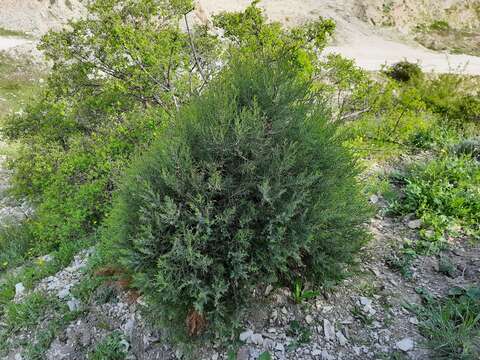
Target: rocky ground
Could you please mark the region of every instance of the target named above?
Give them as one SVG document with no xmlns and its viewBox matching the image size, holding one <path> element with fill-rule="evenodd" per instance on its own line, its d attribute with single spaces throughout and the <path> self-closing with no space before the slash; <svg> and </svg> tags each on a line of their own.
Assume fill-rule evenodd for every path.
<svg viewBox="0 0 480 360">
<path fill-rule="evenodd" d="M 418 256 L 411 265 L 408 277 L 392 265 L 392 258 L 398 255 L 402 244 L 417 241 L 420 222 L 412 217 L 394 218 L 384 215 L 386 203 L 380 196 L 374 195 L 370 199 L 379 209 L 378 213 L 371 221 L 370 227 L 373 237 L 361 253 L 360 266 L 356 273 L 341 284 L 327 289 L 315 298 L 295 303 L 290 289 L 259 288 L 254 296 L 237 342 L 236 360 L 254 360 L 267 351 L 273 359 L 312 359 L 333 360 L 370 359 L 436 359 L 424 346 L 424 339 L 417 328 L 419 322 L 411 306 L 421 305 L 422 299 L 419 294 L 427 292 L 434 296 L 444 296 L 454 286 L 464 287 L 478 283 L 480 276 L 480 246 L 453 240 L 450 249 L 437 256 Z M 125 291 L 117 283 L 105 282 L 85 298 L 78 289 L 87 274 L 88 259 L 96 250 L 92 248 L 78 254 L 69 266 L 40 281 L 33 290 L 27 291 L 21 282 L 16 285 L 15 302 L 20 303 L 35 293 L 64 304 L 69 312 L 78 314 L 57 333 L 42 354 L 48 360 L 86 359 L 98 345 L 113 334 L 118 334 L 119 343 L 128 354 L 127 359 L 186 359 L 181 350 L 171 347 L 162 331 L 151 329 L 144 318 L 142 298 Z M 26 345 L 38 343 L 41 335 L 57 315 L 46 310 L 36 329 L 24 329 L 10 338 L 11 350 L 6 359 L 11 360 L 24 359 Z M 208 343 L 192 357 L 195 359 L 231 359 L 223 343 Z M 439 268 L 446 258 L 453 267 L 447 274 Z M 47 255 L 42 261 L 52 261 Z"/>
</svg>

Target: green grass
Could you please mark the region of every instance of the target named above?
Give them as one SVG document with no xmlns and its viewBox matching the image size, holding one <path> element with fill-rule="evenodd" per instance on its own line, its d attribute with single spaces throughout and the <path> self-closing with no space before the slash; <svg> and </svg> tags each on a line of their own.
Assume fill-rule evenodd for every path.
<svg viewBox="0 0 480 360">
<path fill-rule="evenodd" d="M 456 288 L 452 290 L 450 295 L 442 299 L 426 299 L 426 304 L 422 307 L 416 309 L 417 315 L 420 321 L 419 327 L 421 332 L 427 339 L 426 344 L 436 355 L 435 359 L 447 359 L 451 360 L 458 359 L 471 360 L 480 358 L 480 287 L 473 287 L 468 289 L 462 289 Z"/>
<path fill-rule="evenodd" d="M 79 311 L 69 311 L 66 305 L 56 297 L 37 293 L 33 293 L 19 303 L 10 302 L 5 308 L 5 315 L 2 320 L 4 324 L 0 331 L 0 356 L 4 356 L 13 348 L 17 349 L 24 348 L 23 358 L 30 360 L 40 360 L 45 359 L 45 354 L 51 343 L 62 329 L 77 318 L 82 313 Z M 32 338 L 26 338 L 19 336 L 12 338 L 12 334 L 25 333 L 30 332 L 33 336 Z"/>
<path fill-rule="evenodd" d="M 22 264 L 30 258 L 29 253 L 30 248 L 33 246 L 34 238 L 28 226 L 24 223 L 3 224 L 0 228 L 0 274 L 4 271 Z"/>
<path fill-rule="evenodd" d="M 29 99 L 38 94 L 41 89 L 41 85 L 38 81 L 46 74 L 40 66 L 31 64 L 25 61 L 16 60 L 4 54 L 0 54 L 0 120 L 9 113 L 19 111 L 27 105 Z"/>
<path fill-rule="evenodd" d="M 452 237 L 461 237 L 471 239 L 480 239 L 480 167 L 477 161 L 470 156 L 461 157 L 445 156 L 422 164 L 414 164 L 407 170 L 406 174 L 397 178 L 403 186 L 401 200 L 392 207 L 395 212 L 402 214 L 414 213 L 418 219 L 421 219 L 423 224 L 420 233 L 423 240 L 418 244 L 426 250 L 431 250 L 435 252 Z"/>
<path fill-rule="evenodd" d="M 41 360 L 45 359 L 45 354 L 48 350 L 51 344 L 57 335 L 72 322 L 78 318 L 81 313 L 77 311 L 71 312 L 63 312 L 65 311 L 56 314 L 56 318 L 49 322 L 46 327 L 36 332 L 35 337 L 35 341 L 27 344 L 23 354 L 25 359 L 32 360 Z"/>
<path fill-rule="evenodd" d="M 104 339 L 96 345 L 95 349 L 90 353 L 88 359 L 91 360 L 122 360 L 126 358 L 126 352 L 125 345 L 122 343 L 123 337 L 121 333 L 117 331 L 114 331 Z"/>
<path fill-rule="evenodd" d="M 0 27 L 0 36 L 11 36 L 20 37 L 29 38 L 30 36 L 24 32 L 15 30 L 8 29 Z"/>
<path fill-rule="evenodd" d="M 62 244 L 59 249 L 51 254 L 53 259 L 49 262 L 35 261 L 27 261 L 19 272 L 5 271 L 2 278 L 0 273 L 0 316 L 4 312 L 11 302 L 15 295 L 15 284 L 22 282 L 27 289 L 32 289 L 37 282 L 46 277 L 54 274 L 69 264 L 75 255 L 82 249 L 92 244 L 92 239 L 85 239 L 72 243 Z"/>
<path fill-rule="evenodd" d="M 44 314 L 46 308 L 51 301 L 50 299 L 38 293 L 34 293 L 29 296 L 21 303 L 14 303 L 12 302 L 7 305 L 5 309 L 5 321 L 6 325 L 11 331 L 15 331 L 25 327 L 32 326 L 38 323 L 39 318 Z"/>
</svg>

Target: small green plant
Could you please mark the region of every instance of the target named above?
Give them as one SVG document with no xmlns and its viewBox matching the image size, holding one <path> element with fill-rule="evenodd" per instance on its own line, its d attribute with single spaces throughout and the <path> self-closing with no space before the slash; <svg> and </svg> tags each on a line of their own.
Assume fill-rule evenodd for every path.
<svg viewBox="0 0 480 360">
<path fill-rule="evenodd" d="M 399 272 L 403 277 L 407 279 L 411 279 L 413 275 L 412 266 L 414 260 L 417 254 L 415 252 L 412 248 L 406 247 L 402 251 L 394 252 L 385 257 L 385 262 L 391 269 Z"/>
<path fill-rule="evenodd" d="M 123 337 L 121 333 L 117 331 L 114 331 L 97 344 L 94 350 L 89 354 L 88 359 L 91 360 L 123 360 L 126 358 L 127 352 Z"/>
<path fill-rule="evenodd" d="M 368 326 L 372 325 L 374 318 L 371 316 L 365 313 L 360 306 L 355 304 L 352 309 L 351 313 L 354 318 L 358 320 L 365 325 Z"/>
<path fill-rule="evenodd" d="M 416 308 L 417 315 L 420 321 L 419 327 L 421 332 L 427 339 L 426 345 L 435 352 L 437 359 L 478 359 L 480 355 L 480 287 L 472 287 L 470 288 L 453 288 L 448 297 L 441 299 L 429 299 L 424 306 Z"/>
<path fill-rule="evenodd" d="M 289 351 L 293 351 L 299 347 L 303 345 L 307 344 L 311 342 L 312 334 L 311 330 L 307 327 L 303 326 L 298 320 L 291 321 L 287 330 L 287 335 L 291 337 L 292 341 L 288 344 L 287 348 Z"/>
<path fill-rule="evenodd" d="M 453 278 L 455 276 L 456 268 L 455 266 L 447 256 L 440 256 L 439 260 L 438 261 L 438 271 L 443 274 L 445 275 Z"/>
<path fill-rule="evenodd" d="M 263 352 L 258 358 L 258 360 L 272 360 L 272 357 L 270 353 L 268 352 Z"/>
<path fill-rule="evenodd" d="M 303 287 L 302 281 L 298 279 L 294 281 L 294 284 L 292 294 L 294 301 L 298 304 L 299 304 L 310 299 L 317 297 L 320 293 L 317 291 L 309 290 L 305 290 Z"/>
<path fill-rule="evenodd" d="M 448 22 L 444 20 L 436 20 L 428 27 L 432 30 L 433 30 L 441 32 L 446 32 L 450 30 L 450 26 Z"/>
</svg>

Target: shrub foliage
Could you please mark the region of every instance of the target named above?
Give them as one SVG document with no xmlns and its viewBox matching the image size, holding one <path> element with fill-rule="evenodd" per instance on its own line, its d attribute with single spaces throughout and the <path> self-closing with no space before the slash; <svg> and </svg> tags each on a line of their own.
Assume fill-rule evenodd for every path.
<svg viewBox="0 0 480 360">
<path fill-rule="evenodd" d="M 215 323 L 243 303 L 256 285 L 303 278 L 317 284 L 326 279 L 339 278 L 345 265 L 367 237 L 363 226 L 369 211 L 357 184 L 357 168 L 350 155 L 335 136 L 336 126 L 329 122 L 330 115 L 324 104 L 311 94 L 310 82 L 292 68 L 288 60 L 271 62 L 251 58 L 236 61 L 206 93 L 184 108 L 173 125 L 166 129 L 149 153 L 142 157 L 130 168 L 118 194 L 108 228 L 107 235 L 119 250 L 122 264 L 132 271 L 136 281 L 151 303 L 160 306 L 167 319 L 182 325 L 192 311 Z"/>
</svg>

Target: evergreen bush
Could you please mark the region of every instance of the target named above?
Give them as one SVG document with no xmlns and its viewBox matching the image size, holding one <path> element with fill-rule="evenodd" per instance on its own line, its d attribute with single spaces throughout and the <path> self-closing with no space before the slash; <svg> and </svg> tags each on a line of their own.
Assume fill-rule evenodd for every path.
<svg viewBox="0 0 480 360">
<path fill-rule="evenodd" d="M 389 67 L 386 71 L 386 75 L 400 82 L 407 82 L 413 79 L 421 78 L 423 74 L 419 65 L 414 63 L 409 62 L 405 60 L 406 61 L 401 61 Z"/>
<path fill-rule="evenodd" d="M 182 109 L 174 122 L 164 130 L 152 148 L 132 165 L 120 186 L 105 233 L 111 252 L 132 275 L 133 282 L 144 294 L 154 314 L 170 326 L 179 324 L 183 332 L 197 336 L 207 324 L 209 329 L 219 330 L 219 324 L 228 324 L 231 315 L 242 307 L 256 286 L 275 283 L 292 284 L 295 278 L 318 285 L 326 280 L 339 279 L 357 251 L 368 237 L 364 226 L 370 211 L 356 179 L 358 169 L 355 162 L 336 136 L 336 125 L 329 120 L 331 115 L 320 97 L 312 96 L 311 82 L 293 69 L 289 60 L 259 60 L 260 54 L 254 53 L 230 64 L 204 94 Z"/>
</svg>

